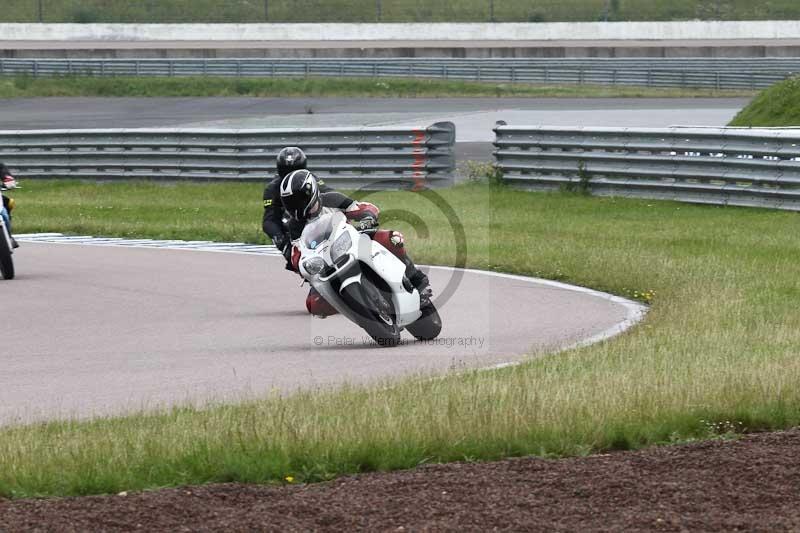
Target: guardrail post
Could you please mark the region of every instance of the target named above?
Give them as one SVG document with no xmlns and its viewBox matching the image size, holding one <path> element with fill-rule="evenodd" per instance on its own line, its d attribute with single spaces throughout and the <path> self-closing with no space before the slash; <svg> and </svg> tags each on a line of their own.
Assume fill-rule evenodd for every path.
<svg viewBox="0 0 800 533">
<path fill-rule="evenodd" d="M 549 71 L 548 67 L 545 67 L 544 70 L 544 83 L 547 84 L 549 83 Z"/>
<path fill-rule="evenodd" d="M 169 60 L 168 65 L 168 76 L 170 77 L 174 77 L 174 62 L 171 60 Z"/>
<path fill-rule="evenodd" d="M 305 66 L 305 78 L 308 78 L 309 76 L 310 71 L 310 67 L 308 63 L 306 61 Z"/>
<path fill-rule="evenodd" d="M 237 77 L 241 77 L 241 60 L 236 59 L 236 75 Z"/>
<path fill-rule="evenodd" d="M 38 62 L 35 61 L 33 65 L 33 77 L 37 77 L 38 75 Z"/>
<path fill-rule="evenodd" d="M 204 76 L 207 75 L 207 69 L 208 63 L 207 59 L 204 58 L 202 64 L 202 72 Z"/>
<path fill-rule="evenodd" d="M 583 85 L 584 83 L 584 70 L 582 66 L 579 70 L 579 85 Z"/>
</svg>

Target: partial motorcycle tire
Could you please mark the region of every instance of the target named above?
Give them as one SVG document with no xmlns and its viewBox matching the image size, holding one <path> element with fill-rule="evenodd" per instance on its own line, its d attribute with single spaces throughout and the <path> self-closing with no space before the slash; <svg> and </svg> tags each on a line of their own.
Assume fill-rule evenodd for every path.
<svg viewBox="0 0 800 533">
<path fill-rule="evenodd" d="M 421 308 L 422 313 L 421 317 L 405 328 L 417 339 L 421 341 L 427 341 L 432 340 L 438 337 L 442 328 L 442 320 L 433 302 L 428 302 L 425 306 Z"/>
<path fill-rule="evenodd" d="M 359 283 L 353 283 L 342 290 L 341 295 L 347 304 L 359 317 L 359 324 L 380 347 L 390 347 L 397 346 L 400 341 L 400 328 L 397 323 L 393 302 L 388 296 L 371 282 L 365 275 Z"/>
<path fill-rule="evenodd" d="M 12 252 L 5 235 L 5 227 L 0 232 L 0 273 L 4 279 L 9 280 L 14 279 L 15 273 L 12 257 Z"/>
</svg>

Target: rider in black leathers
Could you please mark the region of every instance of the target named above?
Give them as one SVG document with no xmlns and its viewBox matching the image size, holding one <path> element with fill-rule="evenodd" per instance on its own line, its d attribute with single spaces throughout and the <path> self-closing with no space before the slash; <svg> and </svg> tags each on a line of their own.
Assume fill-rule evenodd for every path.
<svg viewBox="0 0 800 533">
<path fill-rule="evenodd" d="M 281 184 L 285 177 L 297 170 L 304 170 L 307 166 L 307 158 L 300 148 L 288 147 L 280 151 L 277 160 L 277 174 L 267 185 L 264 192 L 264 212 L 262 222 L 262 228 L 285 257 L 287 269 L 296 271 L 297 250 L 290 243 L 299 237 L 308 218 L 295 212 L 291 217 L 284 208 L 287 197 L 281 197 Z M 320 206 L 343 211 L 351 222 L 355 223 L 360 229 L 371 230 L 372 236 L 401 259 L 406 265 L 406 275 L 413 286 L 418 289 L 423 300 L 423 305 L 430 300 L 431 292 L 427 275 L 416 267 L 406 252 L 403 235 L 399 232 L 388 230 L 377 230 L 379 209 L 368 202 L 359 202 L 325 185 L 323 181 L 308 173 L 313 180 L 319 195 Z M 325 308 L 324 303 L 312 289 L 306 304 L 310 312 L 323 315 L 332 314 L 332 309 L 322 313 L 314 312 L 318 309 Z"/>
<path fill-rule="evenodd" d="M 273 243 L 283 254 L 289 264 L 291 257 L 291 239 L 283 218 L 287 218 L 281 202 L 280 193 L 280 183 L 285 176 L 296 170 L 307 168 L 307 159 L 303 151 L 296 147 L 286 147 L 281 150 L 277 157 L 276 174 L 266 185 L 263 196 L 264 210 L 262 221 L 262 228 L 265 234 L 269 236 Z M 322 192 L 332 191 L 320 179 L 319 186 Z"/>
</svg>

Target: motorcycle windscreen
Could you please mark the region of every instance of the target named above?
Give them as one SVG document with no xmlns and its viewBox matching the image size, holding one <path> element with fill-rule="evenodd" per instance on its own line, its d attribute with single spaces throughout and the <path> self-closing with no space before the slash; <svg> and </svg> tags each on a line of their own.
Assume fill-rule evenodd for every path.
<svg viewBox="0 0 800 533">
<path fill-rule="evenodd" d="M 326 214 L 308 222 L 303 230 L 301 237 L 304 246 L 310 249 L 315 249 L 324 242 L 329 239 L 334 228 L 334 216 L 330 214 Z"/>
</svg>

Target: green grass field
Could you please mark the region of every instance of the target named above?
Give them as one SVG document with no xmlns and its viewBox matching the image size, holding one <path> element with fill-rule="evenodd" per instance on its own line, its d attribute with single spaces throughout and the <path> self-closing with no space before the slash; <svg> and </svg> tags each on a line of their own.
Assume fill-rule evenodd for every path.
<svg viewBox="0 0 800 533">
<path fill-rule="evenodd" d="M 122 77 L 85 77 L 67 76 L 47 78 L 17 77 L 0 78 L 0 98 L 81 96 L 86 97 L 215 97 L 248 96 L 254 97 L 329 96 L 362 97 L 619 97 L 691 97 L 750 96 L 756 93 L 750 91 L 720 91 L 701 89 L 664 89 L 640 87 L 578 85 L 564 86 L 484 83 L 436 80 L 396 79 L 309 78 L 305 79 L 184 77 L 174 78 Z"/>
<path fill-rule="evenodd" d="M 615 20 L 677 20 L 710 19 L 744 20 L 759 19 L 791 19 L 800 17 L 800 7 L 795 0 L 771 0 L 767 3 L 750 0 L 582 0 L 464 0 L 445 2 L 433 2 L 421 0 L 261 0 L 165 0 L 138 2 L 123 0 L 41 0 L 41 19 L 45 22 L 361 22 L 410 22 L 489 21 L 493 12 L 494 20 L 501 22 L 545 22 Z M 0 15 L 1 22 L 31 22 L 40 20 L 39 0 L 5 0 Z"/>
<path fill-rule="evenodd" d="M 324 480 L 345 473 L 413 467 L 422 463 L 461 460 L 475 461 L 532 454 L 547 457 L 568 456 L 800 425 L 800 314 L 796 313 L 800 289 L 800 220 L 796 213 L 593 197 L 565 193 L 535 194 L 470 183 L 440 193 L 462 220 L 468 237 L 469 267 L 525 274 L 561 280 L 650 301 L 652 307 L 644 323 L 618 338 L 589 347 L 536 358 L 521 366 L 490 372 L 465 373 L 436 380 L 413 377 L 395 383 L 284 395 L 266 390 L 262 399 L 242 405 L 189 409 L 86 422 L 61 422 L 0 429 L 0 495 L 11 497 L 103 493 L 220 481 L 274 483 Z M 18 232 L 57 231 L 83 234 L 215 239 L 260 242 L 261 187 L 257 184 L 95 184 L 27 180 L 17 195 L 16 223 Z M 427 222 L 432 234 L 424 239 L 402 225 L 414 256 L 419 262 L 447 264 L 453 260 L 452 239 L 440 212 L 419 196 L 408 192 L 385 192 L 370 198 L 385 209 L 413 210 Z"/>
</svg>

